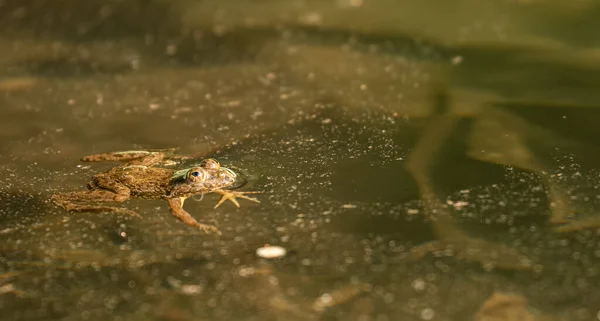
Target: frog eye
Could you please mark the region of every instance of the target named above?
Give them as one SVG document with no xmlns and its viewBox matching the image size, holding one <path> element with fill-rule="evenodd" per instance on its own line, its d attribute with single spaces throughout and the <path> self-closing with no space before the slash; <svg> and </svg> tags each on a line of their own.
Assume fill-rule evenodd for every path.
<svg viewBox="0 0 600 321">
<path fill-rule="evenodd" d="M 189 171 L 188 176 L 188 180 L 197 182 L 201 182 L 205 180 L 206 178 L 206 173 L 204 170 L 200 169 L 193 169 Z"/>
<path fill-rule="evenodd" d="M 206 159 L 202 161 L 201 166 L 202 167 L 206 169 L 218 170 L 220 167 L 220 166 L 219 162 L 214 159 Z"/>
</svg>

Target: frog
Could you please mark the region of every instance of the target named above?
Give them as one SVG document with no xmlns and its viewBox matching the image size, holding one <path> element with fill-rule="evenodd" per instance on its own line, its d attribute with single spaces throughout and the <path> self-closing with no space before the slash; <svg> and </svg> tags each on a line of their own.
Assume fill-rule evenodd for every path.
<svg viewBox="0 0 600 321">
<path fill-rule="evenodd" d="M 123 163 L 93 176 L 87 186 L 89 190 L 59 193 L 51 195 L 51 201 L 58 206 L 69 212 L 93 212 L 114 213 L 142 218 L 137 212 L 123 207 L 101 205 L 96 203 L 111 202 L 124 202 L 131 198 L 158 200 L 167 200 L 170 214 L 188 226 L 199 229 L 210 234 L 223 234 L 216 226 L 199 222 L 183 208 L 185 200 L 192 196 L 213 193 L 221 194 L 221 198 L 214 207 L 216 209 L 229 199 L 235 206 L 241 207 L 237 199 L 245 199 L 252 202 L 261 203 L 258 199 L 247 195 L 261 192 L 247 191 L 234 191 L 237 174 L 232 170 L 223 166 L 216 160 L 212 158 L 203 159 L 200 163 L 188 168 L 178 170 L 168 167 L 180 161 L 192 159 L 192 157 L 168 154 L 174 149 L 158 150 L 121 151 L 90 155 L 80 159 L 84 162 L 116 161 Z"/>
</svg>

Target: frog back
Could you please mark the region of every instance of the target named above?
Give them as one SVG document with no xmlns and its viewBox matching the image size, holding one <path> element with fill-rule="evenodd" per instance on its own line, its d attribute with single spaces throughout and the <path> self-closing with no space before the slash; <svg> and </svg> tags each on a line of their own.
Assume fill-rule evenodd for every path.
<svg viewBox="0 0 600 321">
<path fill-rule="evenodd" d="M 171 180 L 174 170 L 163 168 L 140 166 L 133 165 L 117 169 L 117 175 L 119 183 L 127 187 L 130 191 L 132 197 L 151 199 L 158 199 L 167 198 L 171 188 Z"/>
</svg>

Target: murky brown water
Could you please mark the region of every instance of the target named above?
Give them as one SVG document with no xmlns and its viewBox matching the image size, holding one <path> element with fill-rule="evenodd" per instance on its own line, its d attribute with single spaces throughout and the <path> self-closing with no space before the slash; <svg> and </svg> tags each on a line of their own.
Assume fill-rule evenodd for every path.
<svg viewBox="0 0 600 321">
<path fill-rule="evenodd" d="M 599 5 L 591 1 L 429 0 L 243 1 L 0 1 L 0 249 L 0 320 L 445 320 L 596 320 L 600 318 L 600 229 L 599 111 L 600 61 L 598 50 Z M 141 219 L 106 213 L 67 213 L 48 201 L 53 193 L 85 189 L 89 177 L 115 164 L 79 162 L 84 155 L 120 150 L 156 149 L 178 146 L 180 154 L 217 158 L 222 164 L 240 169 L 249 181 L 241 190 L 262 191 L 259 205 L 242 200 L 240 209 L 230 203 L 213 210 L 217 194 L 184 205 L 196 219 L 220 226 L 223 236 L 206 235 L 173 219 L 164 201 L 130 200 L 124 205 L 143 214 Z M 265 244 L 280 245 L 288 251 L 284 258 L 262 260 L 254 252 Z"/>
</svg>

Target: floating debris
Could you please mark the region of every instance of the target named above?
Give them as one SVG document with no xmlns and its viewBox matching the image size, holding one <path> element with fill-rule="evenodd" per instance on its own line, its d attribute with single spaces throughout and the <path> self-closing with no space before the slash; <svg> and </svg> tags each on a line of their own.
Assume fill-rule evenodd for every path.
<svg viewBox="0 0 600 321">
<path fill-rule="evenodd" d="M 369 290 L 370 285 L 363 283 L 354 284 L 322 294 L 313 302 L 312 309 L 318 312 L 321 312 L 328 308 L 342 304 Z"/>
<path fill-rule="evenodd" d="M 256 251 L 256 255 L 263 258 L 267 258 L 269 259 L 273 258 L 277 258 L 285 256 L 287 252 L 286 249 L 280 246 L 272 246 L 267 244 L 263 247 L 257 249 Z"/>
<path fill-rule="evenodd" d="M 479 311 L 475 314 L 474 319 L 476 321 L 509 321 L 513 320 L 534 321 L 548 321 L 555 320 L 553 317 L 540 313 L 531 308 L 528 303 L 526 298 L 518 294 L 513 294 L 496 292 L 483 303 Z"/>
</svg>

